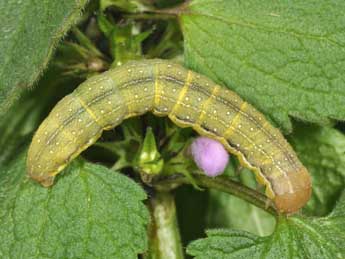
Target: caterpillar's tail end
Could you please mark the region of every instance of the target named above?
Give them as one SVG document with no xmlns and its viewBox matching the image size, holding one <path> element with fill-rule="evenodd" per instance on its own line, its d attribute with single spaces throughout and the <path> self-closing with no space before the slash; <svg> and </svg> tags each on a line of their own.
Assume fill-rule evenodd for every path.
<svg viewBox="0 0 345 259">
<path fill-rule="evenodd" d="M 43 186 L 45 187 L 49 187 L 53 185 L 55 176 L 40 176 L 33 174 L 31 174 L 30 172 L 28 173 L 29 177 L 38 182 Z"/>
<path fill-rule="evenodd" d="M 307 170 L 303 167 L 297 174 L 296 172 L 289 174 L 289 177 L 292 185 L 295 187 L 294 192 L 290 193 L 286 193 L 276 196 L 274 201 L 277 208 L 279 212 L 287 214 L 291 214 L 296 212 L 306 204 L 310 198 L 312 190 L 311 185 L 311 179 L 309 174 Z"/>
<path fill-rule="evenodd" d="M 38 169 L 35 170 L 35 166 L 31 164 L 29 159 L 28 158 L 27 165 L 27 169 L 28 167 L 27 173 L 30 178 L 36 181 L 45 187 L 50 187 L 54 182 L 55 175 L 51 176 L 52 175 L 45 175 L 36 171 L 42 171 Z"/>
</svg>

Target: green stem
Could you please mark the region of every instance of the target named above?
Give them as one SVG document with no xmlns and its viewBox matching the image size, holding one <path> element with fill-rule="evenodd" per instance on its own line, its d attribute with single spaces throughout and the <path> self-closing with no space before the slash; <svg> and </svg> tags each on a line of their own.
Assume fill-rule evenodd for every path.
<svg viewBox="0 0 345 259">
<path fill-rule="evenodd" d="M 149 252 L 144 258 L 157 259 L 183 259 L 184 257 L 178 225 L 177 220 L 175 203 L 173 195 L 171 193 L 162 191 L 157 191 L 154 196 L 150 200 L 150 205 L 152 216 L 152 222 L 150 228 L 150 247 Z"/>
<path fill-rule="evenodd" d="M 272 201 L 264 195 L 237 182 L 232 180 L 225 176 L 219 176 L 215 178 L 211 178 L 200 174 L 192 174 L 195 183 L 199 186 L 206 188 L 216 189 L 217 190 L 234 195 L 259 207 L 265 210 L 271 214 L 277 217 L 278 213 Z M 185 177 L 178 175 L 179 176 L 174 175 L 174 177 L 168 177 L 155 179 L 153 183 L 161 189 L 165 189 L 174 188 L 181 184 L 190 184 L 190 180 Z"/>
</svg>

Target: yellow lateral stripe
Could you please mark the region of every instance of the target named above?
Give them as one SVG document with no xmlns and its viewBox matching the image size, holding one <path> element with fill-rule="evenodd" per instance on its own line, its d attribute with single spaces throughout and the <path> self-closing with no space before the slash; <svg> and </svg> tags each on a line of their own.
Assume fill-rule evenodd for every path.
<svg viewBox="0 0 345 259">
<path fill-rule="evenodd" d="M 74 97 L 78 100 L 81 105 L 87 112 L 90 116 L 95 122 L 98 125 L 102 128 L 104 127 L 98 123 L 98 121 L 97 117 L 90 108 L 88 108 L 86 104 L 82 99 L 77 96 Z"/>
<path fill-rule="evenodd" d="M 204 108 L 208 106 L 212 100 L 212 99 L 218 92 L 220 88 L 220 86 L 219 85 L 215 85 L 214 89 L 213 89 L 211 94 L 201 105 L 200 110 L 200 114 L 198 118 L 195 123 L 198 125 L 200 125 L 202 122 L 203 118 L 206 113 L 204 110 Z"/>
<path fill-rule="evenodd" d="M 176 102 L 171 111 L 171 114 L 175 114 L 175 112 L 180 103 L 182 103 L 181 101 L 185 96 L 186 92 L 187 94 L 188 89 L 193 77 L 193 74 L 190 69 L 189 71 L 188 69 L 187 78 L 183 87 L 179 94 L 178 98 L 177 98 Z"/>
<path fill-rule="evenodd" d="M 157 107 L 160 101 L 159 88 L 159 79 L 158 81 L 159 71 L 157 63 L 154 67 L 155 80 L 154 87 L 154 107 Z"/>
<path fill-rule="evenodd" d="M 233 119 L 228 128 L 225 132 L 224 134 L 224 138 L 228 139 L 234 132 L 236 126 L 239 119 L 240 119 L 241 111 L 245 112 L 244 111 L 247 106 L 247 102 L 244 101 L 241 105 L 240 109 Z"/>
</svg>

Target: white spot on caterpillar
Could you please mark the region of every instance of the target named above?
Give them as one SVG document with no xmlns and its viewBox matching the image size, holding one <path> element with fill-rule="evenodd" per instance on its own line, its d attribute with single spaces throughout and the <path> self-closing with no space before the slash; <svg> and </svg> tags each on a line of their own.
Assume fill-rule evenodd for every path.
<svg viewBox="0 0 345 259">
<path fill-rule="evenodd" d="M 250 130 L 251 131 L 255 130 L 251 127 Z"/>
<path fill-rule="evenodd" d="M 169 109 L 166 107 L 165 106 L 163 110 L 166 111 Z"/>
<path fill-rule="evenodd" d="M 229 115 L 230 115 L 230 112 L 228 110 L 226 114 Z"/>
<path fill-rule="evenodd" d="M 109 101 L 108 100 L 108 104 L 111 104 L 113 102 Z"/>
<path fill-rule="evenodd" d="M 214 132 L 217 132 L 217 128 L 214 128 Z"/>
<path fill-rule="evenodd" d="M 189 97 L 185 97 L 185 100 L 188 101 L 189 99 Z"/>
<path fill-rule="evenodd" d="M 79 117 L 78 122 L 82 122 L 82 118 L 81 120 Z"/>
<path fill-rule="evenodd" d="M 238 128 L 242 128 L 242 125 L 240 124 L 239 123 Z"/>
<path fill-rule="evenodd" d="M 43 133 L 46 135 L 49 133 L 46 131 Z"/>
<path fill-rule="evenodd" d="M 173 88 L 173 92 L 176 92 L 176 90 L 177 89 Z"/>
<path fill-rule="evenodd" d="M 50 150 L 50 154 L 53 154 L 53 152 L 54 151 Z"/>
<path fill-rule="evenodd" d="M 144 89 L 145 92 L 148 90 L 146 86 Z"/>
<path fill-rule="evenodd" d="M 69 108 L 69 112 L 72 112 L 72 110 L 73 109 Z"/>
<path fill-rule="evenodd" d="M 212 112 L 215 114 L 218 112 L 215 110 Z"/>
<path fill-rule="evenodd" d="M 240 147 L 240 144 L 236 144 L 237 147 Z"/>
<path fill-rule="evenodd" d="M 201 101 L 201 99 L 202 98 L 198 97 L 198 101 Z"/>
<path fill-rule="evenodd" d="M 135 98 L 138 98 L 138 95 L 136 93 Z"/>
<path fill-rule="evenodd" d="M 169 68 L 173 67 L 169 64 L 166 66 Z"/>
<path fill-rule="evenodd" d="M 126 70 L 130 73 L 131 71 L 131 69 Z"/>
<path fill-rule="evenodd" d="M 59 144 L 59 142 L 56 142 L 56 146 L 60 145 Z"/>
<path fill-rule="evenodd" d="M 191 118 L 187 115 L 186 118 L 188 120 Z"/>
<path fill-rule="evenodd" d="M 142 74 L 143 72 L 143 70 L 141 70 L 138 72 Z"/>
<path fill-rule="evenodd" d="M 101 110 L 102 115 L 104 112 L 104 110 Z"/>
</svg>

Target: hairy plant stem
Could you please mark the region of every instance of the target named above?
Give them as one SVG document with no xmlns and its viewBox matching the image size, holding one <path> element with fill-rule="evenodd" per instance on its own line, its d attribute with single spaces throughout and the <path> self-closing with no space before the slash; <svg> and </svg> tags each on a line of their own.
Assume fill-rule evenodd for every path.
<svg viewBox="0 0 345 259">
<path fill-rule="evenodd" d="M 157 191 L 154 195 L 150 200 L 150 206 L 152 217 L 152 221 L 149 230 L 150 241 L 148 253 L 144 257 L 147 259 L 167 259 L 165 258 L 174 259 L 183 259 L 184 257 L 178 225 L 177 220 L 175 203 L 173 195 L 169 192 L 161 191 Z"/>
<path fill-rule="evenodd" d="M 192 175 L 194 183 L 201 187 L 213 189 L 217 190 L 234 195 L 259 207 L 263 209 L 276 217 L 278 213 L 272 201 L 264 195 L 237 182 L 232 180 L 225 176 L 219 176 L 215 178 L 211 178 L 203 175 L 194 173 Z M 180 175 L 175 175 L 171 176 L 165 177 L 160 177 L 153 180 L 153 184 L 160 189 L 166 189 L 164 190 L 175 188 L 182 184 L 191 184 L 191 181 L 185 177 Z"/>
</svg>

